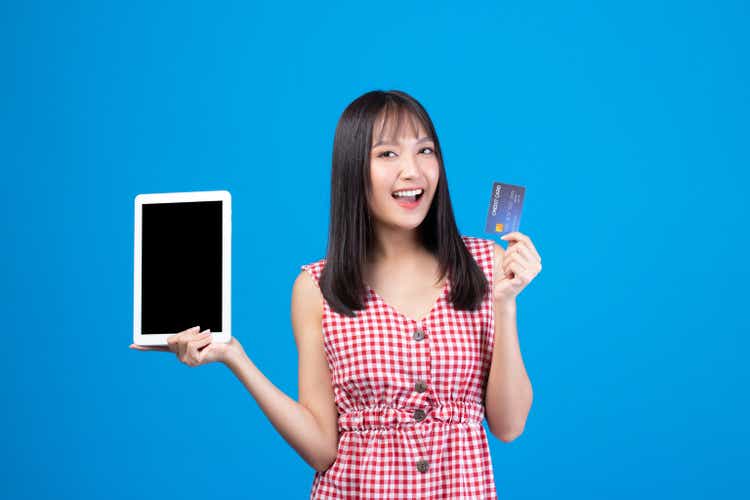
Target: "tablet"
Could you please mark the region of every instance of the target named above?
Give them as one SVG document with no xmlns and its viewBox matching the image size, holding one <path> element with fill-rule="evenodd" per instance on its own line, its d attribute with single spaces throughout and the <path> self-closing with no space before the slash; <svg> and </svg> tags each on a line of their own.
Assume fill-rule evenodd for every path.
<svg viewBox="0 0 750 500">
<path fill-rule="evenodd" d="M 197 325 L 203 330 L 210 329 L 213 341 L 230 342 L 231 335 L 231 194 L 225 191 L 214 191 L 138 194 L 135 198 L 134 276 L 134 343 L 140 345 L 165 345 L 168 337 Z"/>
</svg>

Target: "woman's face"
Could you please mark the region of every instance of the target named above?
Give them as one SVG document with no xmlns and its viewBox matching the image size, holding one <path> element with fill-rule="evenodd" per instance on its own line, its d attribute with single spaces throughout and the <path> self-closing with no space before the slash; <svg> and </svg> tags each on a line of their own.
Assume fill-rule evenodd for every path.
<svg viewBox="0 0 750 500">
<path fill-rule="evenodd" d="M 432 139 L 415 119 L 411 120 L 406 117 L 405 124 L 398 133 L 379 133 L 382 126 L 382 119 L 376 123 L 373 129 L 372 147 L 370 153 L 370 178 L 372 190 L 372 197 L 369 202 L 371 212 L 378 223 L 394 228 L 413 229 L 419 226 L 426 216 L 433 200 L 439 176 L 439 166 Z M 394 196 L 395 191 L 417 190 L 422 194 L 407 196 Z"/>
</svg>

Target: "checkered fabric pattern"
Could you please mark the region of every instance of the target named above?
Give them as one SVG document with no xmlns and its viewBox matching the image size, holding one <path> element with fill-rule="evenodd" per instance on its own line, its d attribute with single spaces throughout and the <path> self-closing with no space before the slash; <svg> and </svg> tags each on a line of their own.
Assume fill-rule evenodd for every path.
<svg viewBox="0 0 750 500">
<path fill-rule="evenodd" d="M 484 415 L 484 397 L 494 341 L 494 313 L 491 286 L 478 311 L 461 311 L 454 309 L 450 300 L 450 280 L 446 280 L 443 291 L 426 317 L 416 320 L 405 316 L 388 304 L 371 287 L 367 287 L 366 308 L 350 319 L 333 311 L 325 300 L 322 323 L 324 347 L 332 378 L 340 435 L 337 459 L 325 472 L 315 472 L 310 499 L 472 499 L 493 499 L 497 496 L 487 438 L 482 422 Z M 462 236 L 464 243 L 492 284 L 493 240 Z M 325 263 L 324 259 L 300 267 L 311 274 L 317 285 Z"/>
</svg>

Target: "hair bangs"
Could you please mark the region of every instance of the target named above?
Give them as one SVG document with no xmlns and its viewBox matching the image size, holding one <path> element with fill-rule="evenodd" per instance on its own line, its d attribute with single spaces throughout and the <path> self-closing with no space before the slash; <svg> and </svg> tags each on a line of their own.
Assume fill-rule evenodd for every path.
<svg viewBox="0 0 750 500">
<path fill-rule="evenodd" d="M 372 145 L 379 142 L 394 143 L 398 137 L 405 135 L 406 129 L 410 127 L 412 135 L 418 138 L 420 129 L 429 136 L 431 136 L 430 127 L 426 116 L 422 116 L 418 109 L 413 108 L 408 101 L 387 98 L 373 125 L 373 138 Z"/>
</svg>

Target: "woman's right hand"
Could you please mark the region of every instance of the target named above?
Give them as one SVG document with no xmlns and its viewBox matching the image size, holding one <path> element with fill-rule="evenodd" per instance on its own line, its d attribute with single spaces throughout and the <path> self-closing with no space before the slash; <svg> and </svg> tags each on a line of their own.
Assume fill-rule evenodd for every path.
<svg viewBox="0 0 750 500">
<path fill-rule="evenodd" d="M 226 362 L 230 354 L 238 351 L 242 352 L 242 347 L 235 337 L 231 337 L 230 343 L 214 342 L 209 329 L 199 333 L 200 327 L 196 326 L 168 337 L 166 346 L 142 346 L 131 343 L 130 348 L 137 350 L 174 352 L 179 360 L 189 366 L 194 367 L 214 362 Z"/>
</svg>

